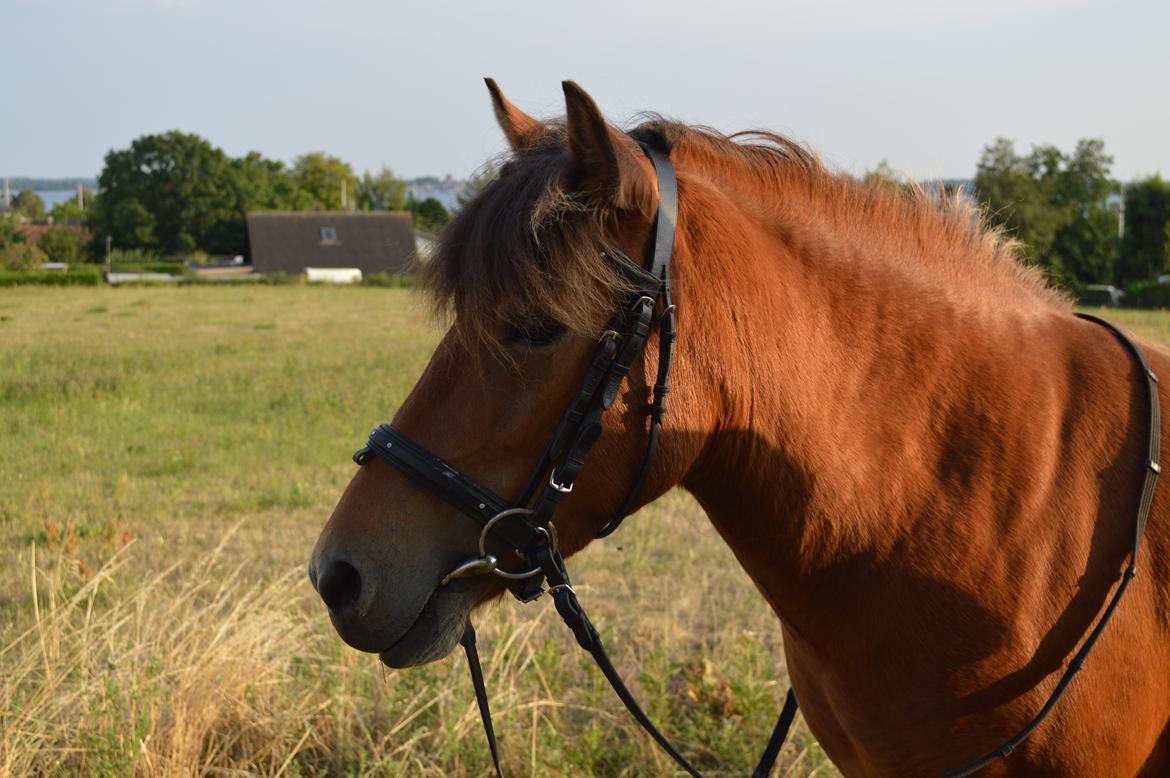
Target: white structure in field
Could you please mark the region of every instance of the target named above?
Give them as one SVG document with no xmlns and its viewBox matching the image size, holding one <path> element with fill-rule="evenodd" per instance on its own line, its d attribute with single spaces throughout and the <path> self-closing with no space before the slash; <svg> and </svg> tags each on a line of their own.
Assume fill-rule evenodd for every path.
<svg viewBox="0 0 1170 778">
<path fill-rule="evenodd" d="M 316 268 L 308 267 L 304 269 L 309 283 L 322 283 L 349 284 L 360 283 L 362 279 L 362 271 L 358 268 Z"/>
</svg>

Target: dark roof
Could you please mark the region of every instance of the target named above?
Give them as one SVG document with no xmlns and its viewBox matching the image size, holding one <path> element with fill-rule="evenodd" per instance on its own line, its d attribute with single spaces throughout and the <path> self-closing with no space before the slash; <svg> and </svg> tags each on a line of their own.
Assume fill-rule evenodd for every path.
<svg viewBox="0 0 1170 778">
<path fill-rule="evenodd" d="M 415 256 L 414 234 L 410 214 L 406 212 L 371 211 L 365 212 L 329 211 L 289 212 L 268 211 L 247 213 L 246 219 L 251 260 L 255 271 L 261 273 L 282 272 L 299 275 L 308 267 L 334 268 L 352 267 L 361 269 L 363 273 L 402 272 L 412 268 Z"/>
</svg>

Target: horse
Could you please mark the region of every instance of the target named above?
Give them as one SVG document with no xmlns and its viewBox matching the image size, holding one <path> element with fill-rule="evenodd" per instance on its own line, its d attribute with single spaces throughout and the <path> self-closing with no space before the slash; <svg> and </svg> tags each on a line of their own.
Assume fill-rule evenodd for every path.
<svg viewBox="0 0 1170 778">
<path fill-rule="evenodd" d="M 692 494 L 780 621 L 788 674 L 808 727 L 844 775 L 935 776 L 976 758 L 1027 724 L 1055 688 L 1064 666 L 1117 586 L 1132 548 L 1148 425 L 1143 373 L 1118 338 L 1073 315 L 1072 303 L 1019 258 L 1017 246 L 965 202 L 858 181 L 829 171 L 807 147 L 767 131 L 726 135 L 653 115 L 628 132 L 609 124 L 592 98 L 574 82 L 564 82 L 566 116 L 543 122 L 519 110 L 488 80 L 493 109 L 512 152 L 497 176 L 450 224 L 424 271 L 424 284 L 451 325 L 394 420 L 394 427 L 501 495 L 518 495 L 588 367 L 589 356 L 629 283 L 604 256 L 611 246 L 636 259 L 652 252 L 660 185 L 642 145 L 666 150 L 677 174 L 678 211 L 671 276 L 678 330 L 668 415 L 635 509 L 678 486 Z M 506 590 L 497 576 L 445 577 L 475 546 L 480 527 L 376 457 L 350 481 L 313 550 L 309 572 L 342 639 L 397 669 L 440 659 L 458 644 L 471 610 Z M 1043 726 L 987 772 L 1002 775 L 1170 775 L 1170 501 L 1155 496 L 1136 577 L 1085 668 Z M 653 332 L 604 420 L 591 457 L 555 518 L 560 551 L 568 557 L 591 542 L 621 504 L 642 463 L 647 428 L 645 409 L 659 354 Z M 1153 371 L 1170 376 L 1170 357 L 1142 343 Z M 509 552 L 501 565 L 515 571 L 526 565 Z"/>
</svg>

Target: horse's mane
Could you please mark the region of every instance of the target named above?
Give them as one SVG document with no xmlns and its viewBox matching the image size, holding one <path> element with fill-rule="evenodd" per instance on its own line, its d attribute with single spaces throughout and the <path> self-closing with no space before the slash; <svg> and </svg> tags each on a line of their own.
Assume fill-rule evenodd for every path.
<svg viewBox="0 0 1170 778">
<path fill-rule="evenodd" d="M 894 273 L 900 280 L 974 304 L 989 301 L 1001 308 L 1005 300 L 1017 304 L 1064 308 L 1071 304 L 1066 294 L 1050 286 L 1041 268 L 1023 263 L 1019 244 L 998 227 L 988 224 L 984 210 L 964 192 L 929 191 L 911 180 L 901 184 L 870 178 L 860 180 L 829 171 L 810 150 L 780 135 L 760 129 L 726 135 L 710 129 L 659 121 L 655 128 L 684 158 L 701 160 L 705 175 L 753 192 L 753 201 L 775 214 L 788 226 L 789 240 L 798 240 L 799 233 L 834 236 L 835 251 L 816 252 L 829 261 L 833 255 L 866 262 L 865 273 Z"/>
<path fill-rule="evenodd" d="M 879 261 L 896 262 L 900 274 L 920 277 L 928 284 L 957 292 L 982 287 L 989 299 L 1065 307 L 1065 295 L 1049 287 L 1038 269 L 1021 263 L 1015 242 L 987 224 L 980 209 L 961 195 L 939 197 L 913 185 L 901 189 L 833 173 L 806 147 L 772 132 L 750 131 L 728 136 L 707 128 L 651 117 L 628 134 L 637 140 L 670 151 L 681 171 L 700 169 L 706 177 L 759 193 L 761 202 L 792 223 L 827 227 L 845 243 L 851 238 Z M 564 125 L 555 122 L 544 141 L 501 164 L 498 177 L 464 207 L 440 238 L 438 248 L 424 270 L 424 281 L 440 311 L 455 313 L 459 333 L 498 348 L 501 325 L 552 319 L 579 333 L 588 334 L 613 311 L 616 300 L 628 290 L 611 264 L 600 257 L 604 230 L 617 214 L 583 199 L 574 190 Z"/>
</svg>

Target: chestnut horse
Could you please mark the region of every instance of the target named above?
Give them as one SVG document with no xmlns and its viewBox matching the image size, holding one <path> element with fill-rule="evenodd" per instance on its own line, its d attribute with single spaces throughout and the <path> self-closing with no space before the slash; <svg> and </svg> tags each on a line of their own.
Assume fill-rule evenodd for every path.
<svg viewBox="0 0 1170 778">
<path fill-rule="evenodd" d="M 588 94 L 566 81 L 566 120 L 547 124 L 521 113 L 489 82 L 497 117 L 514 153 L 499 175 L 450 225 L 425 274 L 440 308 L 454 310 L 454 322 L 394 420 L 396 428 L 503 496 L 518 495 L 583 375 L 600 333 L 622 295 L 622 278 L 599 254 L 609 244 L 636 258 L 648 256 L 659 195 L 654 171 L 637 143 L 667 148 L 677 173 L 679 209 L 672 270 L 679 328 L 670 408 L 640 505 L 679 484 L 694 496 L 780 619 L 789 676 L 810 730 L 846 775 L 937 775 L 978 757 L 1025 726 L 1042 705 L 1119 581 L 1131 548 L 1148 424 L 1143 375 L 1123 345 L 1102 328 L 1075 318 L 1067 301 L 1017 260 L 1010 240 L 984 228 L 969 209 L 834 176 L 801 146 L 767 132 L 736 138 L 655 118 L 626 134 L 609 126 Z M 356 473 L 317 542 L 309 568 L 343 640 L 397 668 L 433 661 L 453 650 L 472 608 L 504 591 L 494 576 L 463 578 L 440 588 L 441 578 L 475 549 L 479 527 L 378 458 Z M 1158 496 L 1149 521 L 1138 574 L 1087 665 L 1043 727 L 988 774 L 1079 776 L 1170 775 L 1170 503 Z M 641 465 L 646 435 L 644 408 L 657 365 L 653 337 L 631 371 L 590 459 L 556 517 L 562 553 L 572 554 L 590 541 L 621 502 Z M 1170 377 L 1170 357 L 1144 345 L 1153 370 Z"/>
</svg>

